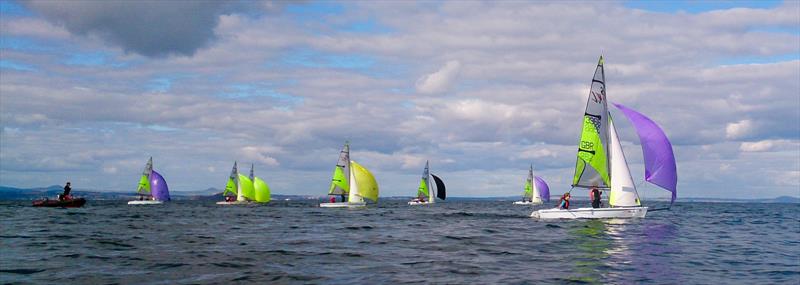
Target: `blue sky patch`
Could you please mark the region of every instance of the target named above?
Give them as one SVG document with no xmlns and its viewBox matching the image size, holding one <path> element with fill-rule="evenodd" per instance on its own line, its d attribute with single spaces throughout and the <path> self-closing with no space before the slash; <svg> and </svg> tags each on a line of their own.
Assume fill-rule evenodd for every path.
<svg viewBox="0 0 800 285">
<path fill-rule="evenodd" d="M 301 15 L 309 16 L 330 15 L 336 15 L 343 14 L 345 9 L 343 5 L 334 2 L 324 1 L 314 1 L 308 4 L 302 3 L 293 3 L 287 6 L 286 10 L 290 13 Z"/>
<path fill-rule="evenodd" d="M 374 34 L 388 34 L 394 32 L 394 29 L 387 26 L 381 24 L 371 17 L 370 19 L 363 21 L 359 21 L 346 24 L 339 28 L 343 31 L 355 33 Z"/>
<path fill-rule="evenodd" d="M 160 77 L 150 80 L 150 81 L 147 86 L 148 90 L 148 91 L 153 92 L 164 93 L 170 90 L 172 86 L 172 80 L 174 79 L 167 77 Z"/>
<path fill-rule="evenodd" d="M 676 13 L 682 11 L 693 14 L 701 13 L 716 10 L 721 10 L 735 8 L 750 8 L 767 9 L 776 7 L 782 4 L 782 1 L 769 0 L 759 1 L 701 1 L 679 0 L 665 0 L 663 1 L 626 1 L 623 5 L 628 8 L 644 10 L 653 12 L 668 13 Z"/>
<path fill-rule="evenodd" d="M 326 53 L 306 48 L 295 49 L 289 52 L 282 57 L 281 61 L 288 66 L 297 66 L 311 68 L 328 68 L 351 69 L 363 70 L 371 68 L 375 64 L 376 60 L 370 56 L 355 54 L 342 54 Z"/>
<path fill-rule="evenodd" d="M 717 61 L 719 65 L 727 65 L 750 64 L 765 64 L 783 62 L 791 61 L 796 60 L 800 60 L 800 54 L 796 53 L 789 53 L 781 55 L 761 56 L 745 56 L 729 57 L 723 58 Z"/>
<path fill-rule="evenodd" d="M 300 104 L 305 100 L 301 97 L 295 96 L 279 92 L 268 86 L 260 86 L 252 84 L 234 84 L 230 86 L 229 91 L 220 94 L 221 97 L 233 99 L 241 99 L 259 97 L 266 97 L 274 99 L 276 101 L 280 102 L 281 106 L 287 107 Z"/>
<path fill-rule="evenodd" d="M 9 0 L 2 0 L 0 3 L 0 16 L 30 16 L 33 14 L 24 7 L 15 1 Z"/>
<path fill-rule="evenodd" d="M 2 59 L 1 61 L 0 59 L 0 69 L 7 69 L 19 71 L 34 71 L 37 70 L 33 67 L 29 65 L 12 61 L 10 60 L 6 60 Z"/>
</svg>

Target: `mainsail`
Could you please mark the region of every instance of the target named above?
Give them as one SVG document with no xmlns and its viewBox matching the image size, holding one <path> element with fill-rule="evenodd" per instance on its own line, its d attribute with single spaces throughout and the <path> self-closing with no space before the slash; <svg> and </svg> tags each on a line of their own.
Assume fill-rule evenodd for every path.
<svg viewBox="0 0 800 285">
<path fill-rule="evenodd" d="M 526 180 L 523 196 L 523 201 L 532 201 L 533 197 L 533 182 L 532 184 L 533 178 L 533 171 L 532 164 L 529 170 L 529 174 Z"/>
<path fill-rule="evenodd" d="M 367 169 L 354 161 L 351 161 L 352 171 L 351 175 L 354 181 L 352 189 L 353 190 L 350 194 L 350 201 L 352 202 L 363 201 L 363 198 L 376 202 L 378 201 L 379 191 L 378 185 L 372 173 Z"/>
<path fill-rule="evenodd" d="M 151 189 L 150 178 L 152 171 L 152 157 L 150 157 L 144 169 L 137 188 L 137 193 L 144 194 L 149 194 L 151 193 Z"/>
<path fill-rule="evenodd" d="M 636 111 L 619 104 L 614 104 L 632 123 L 637 131 L 642 147 L 645 166 L 645 180 L 666 190 L 672 192 L 671 203 L 674 203 L 676 197 L 677 175 L 677 169 L 672 146 L 666 135 L 663 131 L 657 124 L 647 117 Z"/>
<path fill-rule="evenodd" d="M 237 162 L 235 162 L 228 180 L 223 193 L 223 196 L 230 194 L 234 196 L 237 196 L 239 192 L 238 189 L 238 175 Z"/>
<path fill-rule="evenodd" d="M 332 181 L 329 192 L 329 195 L 345 195 L 349 193 L 350 189 L 350 174 L 349 143 L 345 143 L 343 149 L 341 150 L 339 158 L 333 174 Z"/>
<path fill-rule="evenodd" d="M 426 165 L 423 172 L 418 190 L 417 197 L 420 198 L 430 199 L 433 197 L 430 195 L 429 168 L 429 163 L 430 162 L 426 161 Z"/>
<path fill-rule="evenodd" d="M 603 60 L 602 55 L 598 62 L 591 86 L 590 93 L 588 98 L 582 125 L 582 132 L 578 150 L 577 159 L 574 176 L 572 184 L 573 187 L 608 187 L 610 183 L 609 169 L 607 153 L 608 145 L 608 121 L 607 117 L 608 113 L 606 98 L 605 81 L 604 77 Z"/>
</svg>

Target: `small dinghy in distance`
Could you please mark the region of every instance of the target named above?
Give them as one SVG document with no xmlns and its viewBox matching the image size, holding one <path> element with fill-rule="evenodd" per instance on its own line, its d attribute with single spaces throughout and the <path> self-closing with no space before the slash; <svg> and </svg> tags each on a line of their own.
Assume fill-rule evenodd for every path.
<svg viewBox="0 0 800 285">
<path fill-rule="evenodd" d="M 418 190 L 417 197 L 412 200 L 408 202 L 408 205 L 423 205 L 434 204 L 437 197 L 443 200 L 447 199 L 446 198 L 446 189 L 445 185 L 441 179 L 433 174 L 429 172 L 429 163 L 430 162 L 426 161 L 426 165 L 424 169 Z M 430 179 L 432 177 L 436 185 L 435 191 L 431 186 Z"/>
<path fill-rule="evenodd" d="M 215 203 L 218 205 L 234 205 L 251 204 L 255 202 L 260 203 L 266 203 L 271 200 L 271 196 L 269 187 L 262 179 L 254 176 L 254 165 L 252 164 L 249 178 L 238 172 L 237 162 L 235 162 L 230 175 L 223 194 L 226 200 Z"/>
<path fill-rule="evenodd" d="M 334 171 L 331 184 L 328 195 L 335 196 L 346 196 L 349 201 L 324 203 L 320 203 L 320 207 L 325 208 L 359 208 L 367 206 L 367 200 L 378 202 L 379 190 L 378 185 L 372 173 L 367 169 L 354 161 L 350 160 L 349 153 L 349 143 L 345 143 Z"/>
<path fill-rule="evenodd" d="M 525 188 L 522 201 L 516 201 L 512 204 L 517 205 L 539 205 L 545 202 L 549 202 L 550 200 L 549 186 L 546 183 L 542 178 L 534 175 L 533 168 L 531 164 L 528 177 L 526 180 Z"/>
<path fill-rule="evenodd" d="M 610 208 L 546 209 L 535 211 L 530 216 L 534 218 L 550 219 L 644 218 L 649 208 L 642 206 L 607 105 L 603 61 L 601 57 L 596 68 L 585 112 L 574 177 L 572 187 L 610 189 L 609 200 Z M 671 144 L 666 135 L 657 124 L 642 114 L 619 104 L 614 104 L 632 123 L 640 139 L 645 167 L 645 180 L 666 190 L 672 192 L 671 205 L 676 199 L 677 172 L 675 159 Z"/>
<path fill-rule="evenodd" d="M 169 201 L 170 197 L 167 183 L 161 175 L 153 169 L 152 157 L 151 157 L 145 167 L 138 186 L 137 190 L 140 200 L 129 201 L 127 205 L 148 205 L 161 204 L 165 201 Z"/>
<path fill-rule="evenodd" d="M 45 198 L 46 199 L 34 200 L 32 207 L 54 207 L 71 208 L 75 208 L 82 207 L 86 203 L 86 199 L 82 198 L 75 198 L 63 200 L 52 200 Z"/>
</svg>

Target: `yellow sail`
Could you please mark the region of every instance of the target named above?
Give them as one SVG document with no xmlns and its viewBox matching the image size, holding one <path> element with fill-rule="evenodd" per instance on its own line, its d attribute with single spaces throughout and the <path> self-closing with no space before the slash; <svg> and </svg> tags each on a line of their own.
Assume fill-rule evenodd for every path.
<svg viewBox="0 0 800 285">
<path fill-rule="evenodd" d="M 379 188 L 377 183 L 374 177 L 370 171 L 354 161 L 351 161 L 351 168 L 353 172 L 358 188 L 358 195 L 364 198 L 377 202 L 379 194 Z"/>
<path fill-rule="evenodd" d="M 271 200 L 271 196 L 269 187 L 263 180 L 258 177 L 255 177 L 253 182 L 255 190 L 255 200 L 256 202 L 265 203 L 270 201 Z"/>
<path fill-rule="evenodd" d="M 244 175 L 240 174 L 239 175 L 239 180 L 241 191 L 243 192 L 243 196 L 249 200 L 254 201 L 255 199 L 255 193 L 254 186 L 252 180 L 248 177 Z"/>
</svg>

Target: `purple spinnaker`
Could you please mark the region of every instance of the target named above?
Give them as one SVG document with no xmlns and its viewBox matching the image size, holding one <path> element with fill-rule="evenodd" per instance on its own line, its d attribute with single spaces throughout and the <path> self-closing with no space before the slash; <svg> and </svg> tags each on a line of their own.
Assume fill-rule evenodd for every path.
<svg viewBox="0 0 800 285">
<path fill-rule="evenodd" d="M 163 177 L 157 172 L 154 169 L 150 177 L 151 185 L 151 194 L 156 200 L 161 201 L 169 201 L 170 197 L 167 184 Z"/>
<path fill-rule="evenodd" d="M 637 131 L 642 147 L 645 166 L 645 180 L 672 192 L 671 203 L 674 203 L 676 196 L 677 172 L 676 163 L 671 143 L 661 128 L 653 121 L 639 112 L 619 104 L 613 103 L 632 123 Z"/>
<path fill-rule="evenodd" d="M 541 177 L 537 176 L 536 175 L 535 180 L 536 186 L 539 193 L 540 197 L 543 201 L 548 202 L 550 201 L 550 196 L 549 187 L 546 183 Z"/>
</svg>

